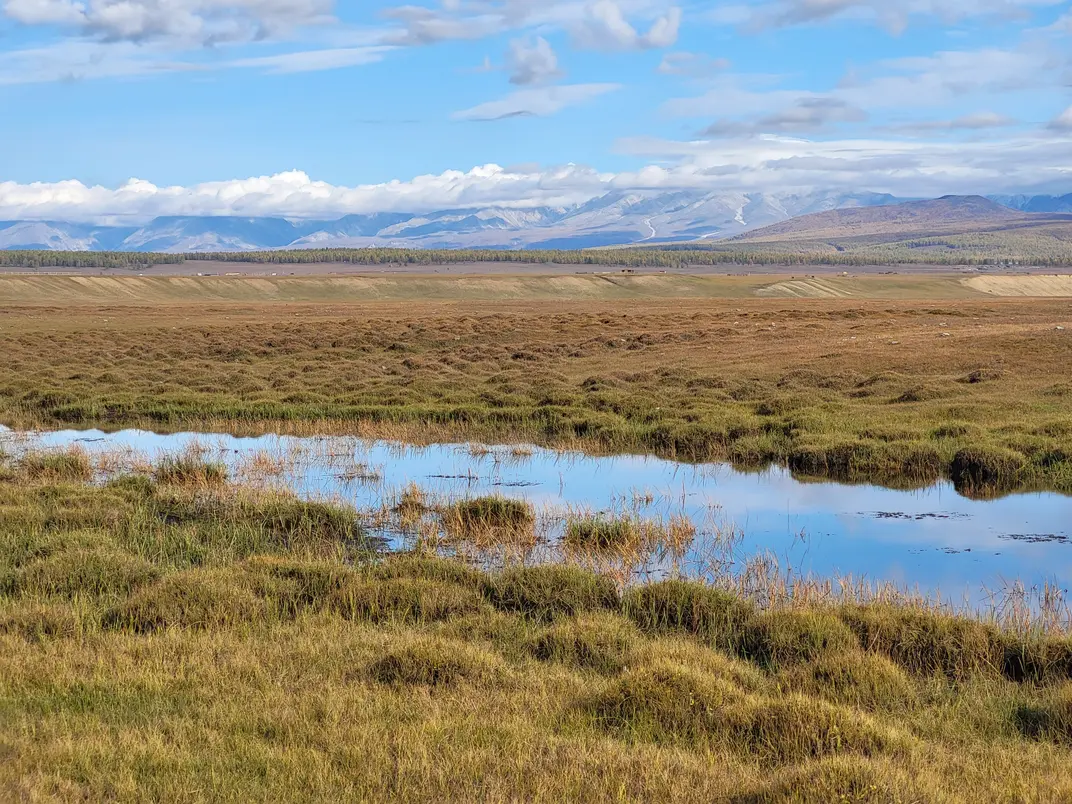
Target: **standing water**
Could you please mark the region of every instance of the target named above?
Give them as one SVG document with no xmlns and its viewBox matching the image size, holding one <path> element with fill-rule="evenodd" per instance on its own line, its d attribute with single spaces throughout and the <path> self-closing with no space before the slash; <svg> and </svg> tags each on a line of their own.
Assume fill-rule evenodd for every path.
<svg viewBox="0 0 1072 804">
<path fill-rule="evenodd" d="M 527 500 L 539 510 L 631 511 L 643 517 L 685 516 L 697 527 L 697 551 L 708 541 L 735 533 L 739 555 L 768 554 L 797 575 L 850 576 L 978 602 L 1015 579 L 1030 587 L 1050 582 L 1062 589 L 1072 573 L 1072 498 L 1052 493 L 1017 494 L 994 500 L 973 500 L 959 495 L 947 481 L 914 491 L 827 482 L 800 482 L 782 468 L 747 474 L 724 464 L 684 464 L 648 456 L 597 456 L 535 448 L 451 445 L 411 446 L 345 437 L 304 438 L 272 435 L 249 438 L 199 433 L 157 434 L 140 430 L 21 433 L 0 429 L 0 445 L 12 450 L 80 447 L 91 455 L 135 453 L 149 460 L 199 447 L 207 459 L 225 463 L 237 478 L 261 456 L 276 460 L 279 468 L 275 481 L 302 497 L 338 499 L 364 511 L 379 508 L 389 490 L 397 491 L 412 483 L 441 500 L 496 494 Z"/>
</svg>

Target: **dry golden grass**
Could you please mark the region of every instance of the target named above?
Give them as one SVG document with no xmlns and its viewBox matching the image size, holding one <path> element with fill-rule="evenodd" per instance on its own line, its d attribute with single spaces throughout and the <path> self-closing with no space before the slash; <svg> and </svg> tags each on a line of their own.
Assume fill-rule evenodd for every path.
<svg viewBox="0 0 1072 804">
<path fill-rule="evenodd" d="M 145 426 L 243 431 L 346 432 L 419 440 L 457 438 L 580 446 L 592 450 L 644 450 L 688 460 L 727 459 L 746 466 L 785 461 L 799 474 L 917 485 L 948 474 L 964 489 L 989 494 L 1016 487 L 1072 488 L 1072 385 L 1067 376 L 1072 354 L 1068 305 L 1048 300 L 911 301 L 731 299 L 648 301 L 389 303 L 343 305 L 274 303 L 191 306 L 164 303 L 138 308 L 113 306 L 0 307 L 0 417 L 9 424 Z"/>
<path fill-rule="evenodd" d="M 1072 642 L 1067 635 L 1008 629 L 914 605 L 872 605 L 785 598 L 771 590 L 731 591 L 680 580 L 632 587 L 568 564 L 522 566 L 486 573 L 463 562 L 422 554 L 375 556 L 368 551 L 361 513 L 341 506 L 300 501 L 277 492 L 186 480 L 201 475 L 188 457 L 184 472 L 116 476 L 105 483 L 35 471 L 36 461 L 7 459 L 0 486 L 0 800 L 367 800 L 872 802 L 1061 801 L 1072 795 Z M 518 510 L 487 500 L 473 507 L 481 522 L 521 516 Z M 426 510 L 425 496 L 409 488 L 398 501 Z"/>
</svg>

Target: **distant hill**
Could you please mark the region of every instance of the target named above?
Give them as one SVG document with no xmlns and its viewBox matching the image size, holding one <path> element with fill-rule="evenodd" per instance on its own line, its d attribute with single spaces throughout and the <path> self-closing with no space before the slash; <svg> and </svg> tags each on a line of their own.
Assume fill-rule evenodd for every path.
<svg viewBox="0 0 1072 804">
<path fill-rule="evenodd" d="M 779 254 L 787 263 L 830 262 L 886 264 L 917 263 L 960 265 L 1026 264 L 1063 266 L 1072 263 L 1072 214 L 1053 212 L 1023 212 L 987 198 L 974 196 L 952 196 L 880 206 L 830 210 L 800 216 L 713 243 L 694 242 L 691 246 L 738 254 L 743 262 L 752 258 L 770 260 Z"/>
<path fill-rule="evenodd" d="M 737 236 L 732 241 L 765 242 L 793 239 L 839 238 L 881 235 L 925 235 L 999 228 L 1030 221 L 1032 214 L 1017 211 L 981 196 L 944 196 L 938 199 L 907 202 L 879 207 L 833 210 L 800 216 Z"/>
<path fill-rule="evenodd" d="M 698 239 L 717 240 L 804 214 L 842 208 L 892 204 L 902 200 L 890 195 L 867 192 L 830 191 L 773 193 L 712 192 L 699 190 L 645 191 L 613 191 L 576 206 L 517 209 L 494 207 L 443 210 L 419 213 L 398 212 L 348 215 L 336 220 L 299 220 L 275 217 L 166 216 L 136 225 L 103 226 L 61 221 L 0 221 L 0 249 L 103 250 L 174 253 L 266 250 L 271 249 L 388 247 L 392 248 L 571 249 L 617 245 L 675 243 Z"/>
<path fill-rule="evenodd" d="M 991 200 L 1010 208 L 1026 212 L 1059 213 L 1072 213 L 1072 192 L 1063 196 L 1043 195 L 992 195 L 986 197 Z"/>
</svg>

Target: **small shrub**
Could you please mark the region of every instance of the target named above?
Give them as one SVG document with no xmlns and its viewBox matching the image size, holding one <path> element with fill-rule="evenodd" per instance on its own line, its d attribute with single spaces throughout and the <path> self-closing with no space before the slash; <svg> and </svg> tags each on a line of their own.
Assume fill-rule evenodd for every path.
<svg viewBox="0 0 1072 804">
<path fill-rule="evenodd" d="M 489 600 L 500 610 L 516 612 L 541 621 L 549 621 L 559 616 L 572 616 L 588 611 L 617 610 L 621 603 L 617 588 L 611 579 L 570 566 L 555 565 L 511 568 L 491 578 L 488 590 Z"/>
<path fill-rule="evenodd" d="M 232 626 L 262 619 L 265 613 L 265 603 L 253 592 L 244 574 L 229 570 L 191 570 L 168 575 L 154 585 L 142 588 L 129 599 L 108 612 L 104 621 L 106 628 L 127 629 L 140 633 L 146 633 L 169 627 L 178 627 L 195 629 Z"/>
<path fill-rule="evenodd" d="M 483 609 L 484 602 L 478 593 L 452 583 L 414 578 L 395 578 L 379 581 L 353 580 L 331 596 L 329 604 L 332 609 L 348 619 L 366 619 L 376 623 L 393 619 L 420 623 L 441 621 L 478 613 Z"/>
<path fill-rule="evenodd" d="M 619 672 L 628 664 L 629 658 L 637 644 L 637 633 L 632 623 L 616 615 L 598 614 L 588 614 L 573 620 L 561 620 L 543 631 L 532 641 L 531 648 L 534 657 L 544 661 L 555 661 L 575 667 L 610 674 Z"/>
<path fill-rule="evenodd" d="M 832 614 L 820 611 L 806 610 L 784 610 L 766 612 L 752 619 L 746 626 L 741 649 L 750 658 L 767 667 L 774 667 L 808 662 L 823 656 L 833 655 L 858 647 L 855 636 L 845 623 Z"/>
<path fill-rule="evenodd" d="M 478 649 L 459 641 L 423 638 L 403 647 L 392 650 L 383 658 L 373 663 L 369 669 L 370 676 L 379 683 L 390 685 L 413 685 L 433 687 L 448 686 L 464 681 L 476 681 L 489 677 L 501 669 L 501 662 L 486 651 Z"/>
<path fill-rule="evenodd" d="M 158 572 L 151 564 L 141 558 L 109 549 L 75 549 L 55 553 L 47 557 L 30 563 L 20 570 L 16 578 L 16 589 L 23 594 L 39 594 L 72 597 L 79 594 L 100 595 L 126 595 L 139 587 L 156 579 Z"/>
<path fill-rule="evenodd" d="M 642 630 L 650 632 L 685 632 L 699 637 L 719 648 L 736 651 L 740 648 L 747 625 L 755 615 L 752 605 L 733 594 L 697 583 L 671 580 L 638 587 L 630 590 L 624 598 L 624 609 Z"/>
</svg>

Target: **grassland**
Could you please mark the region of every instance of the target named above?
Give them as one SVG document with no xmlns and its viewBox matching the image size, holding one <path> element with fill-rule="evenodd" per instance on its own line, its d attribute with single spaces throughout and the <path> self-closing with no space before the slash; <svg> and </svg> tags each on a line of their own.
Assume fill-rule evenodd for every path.
<svg viewBox="0 0 1072 804">
<path fill-rule="evenodd" d="M 758 802 L 1063 801 L 1072 795 L 1072 639 L 1027 625 L 1013 630 L 916 606 L 870 604 L 720 588 L 679 580 L 627 587 L 569 564 L 513 566 L 487 571 L 423 552 L 381 557 L 371 551 L 362 512 L 230 484 L 219 468 L 182 455 L 95 483 L 98 468 L 78 451 L 7 458 L 0 471 L 0 797 L 6 800 L 407 800 L 656 800 Z M 475 500 L 461 510 L 477 523 L 523 524 L 527 513 L 491 500 Z M 423 504 L 411 489 L 407 505 Z"/>
<path fill-rule="evenodd" d="M 780 299 L 806 280 L 722 276 L 707 286 L 731 298 L 665 298 L 658 293 L 662 279 L 695 282 L 697 278 L 630 277 L 586 280 L 626 294 L 576 299 L 572 278 L 478 279 L 482 292 L 459 280 L 397 279 L 389 302 L 298 304 L 282 282 L 216 279 L 210 287 L 226 288 L 226 303 L 194 280 L 109 279 L 103 299 L 89 280 L 67 277 L 7 278 L 18 291 L 0 310 L 0 419 L 15 426 L 147 426 L 159 429 L 357 433 L 402 438 L 530 441 L 602 451 L 643 451 L 691 461 L 725 459 L 747 468 L 781 461 L 801 475 L 917 486 L 948 476 L 966 493 L 988 494 L 1023 488 L 1072 489 L 1072 347 L 1068 302 L 1038 299 L 986 299 L 956 278 L 904 276 L 853 279 L 856 296 L 831 299 Z M 412 298 L 426 287 L 436 287 L 438 302 Z M 293 280 L 319 288 L 317 300 L 332 295 L 318 280 Z M 960 298 L 932 298 L 955 289 Z"/>
</svg>

